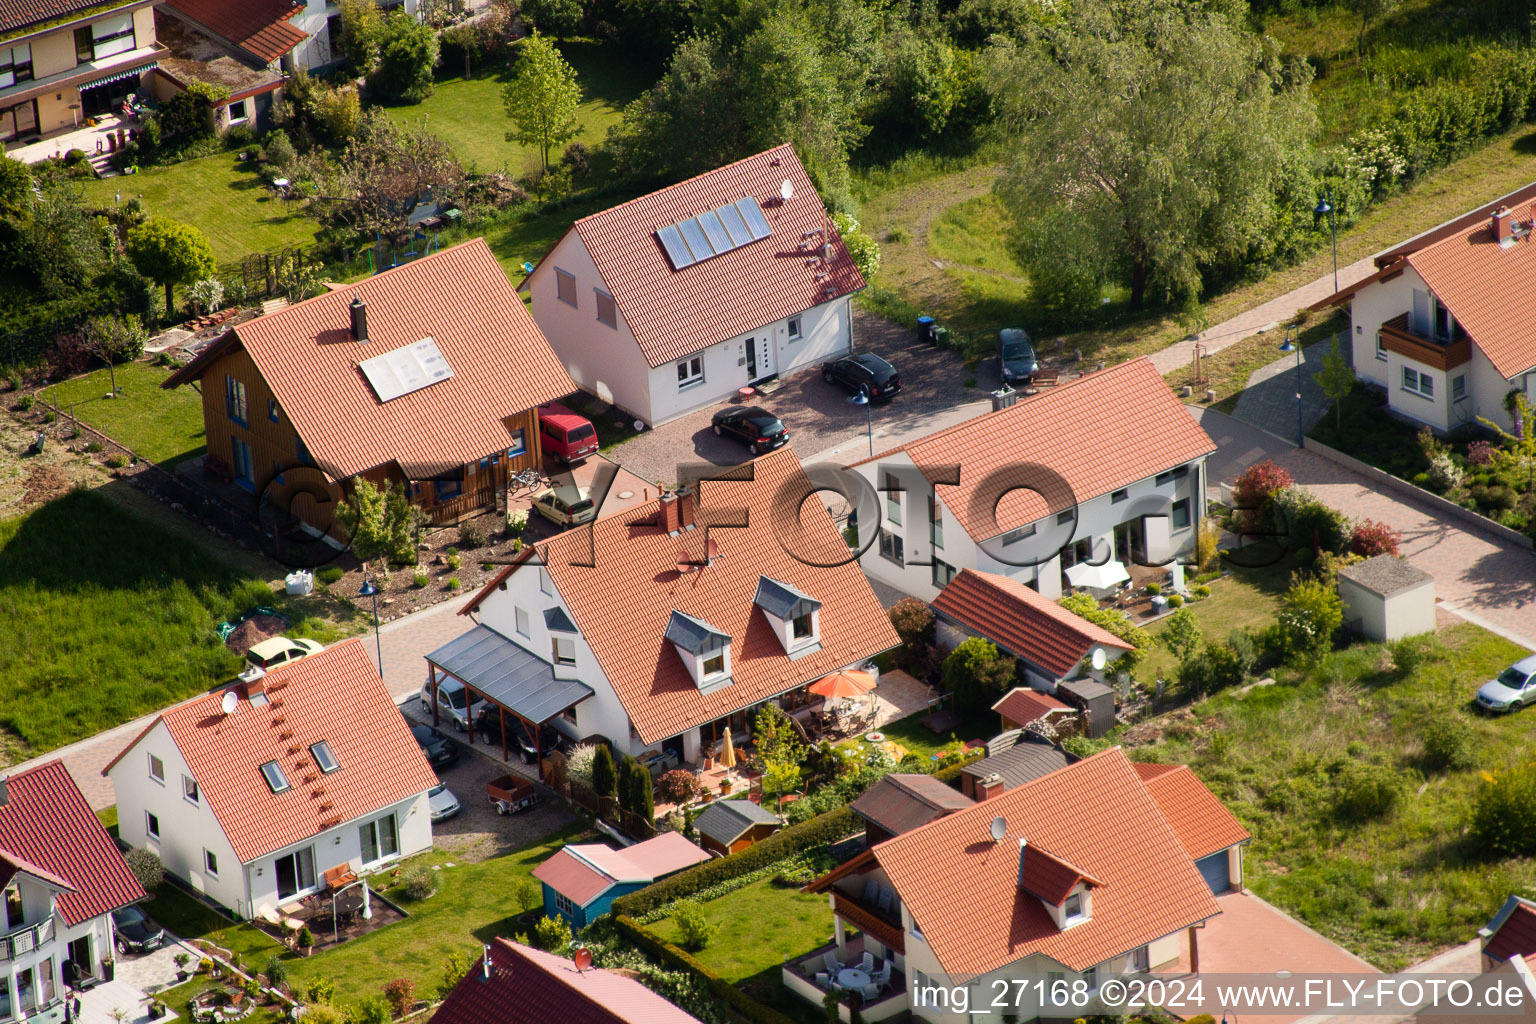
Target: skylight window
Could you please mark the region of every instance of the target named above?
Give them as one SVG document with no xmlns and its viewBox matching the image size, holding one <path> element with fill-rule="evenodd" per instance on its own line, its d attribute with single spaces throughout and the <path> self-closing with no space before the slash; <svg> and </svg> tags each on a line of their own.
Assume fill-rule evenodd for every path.
<svg viewBox="0 0 1536 1024">
<path fill-rule="evenodd" d="M 656 234 L 674 269 L 678 270 L 769 236 L 771 228 L 755 198 L 748 196 L 712 210 L 658 229 Z"/>
<path fill-rule="evenodd" d="M 339 769 L 339 763 L 330 748 L 327 741 L 322 740 L 309 747 L 322 773 L 328 773 Z"/>
<path fill-rule="evenodd" d="M 289 789 L 290 785 L 277 761 L 271 761 L 261 765 L 260 770 L 267 784 L 273 793 L 280 793 Z"/>
</svg>

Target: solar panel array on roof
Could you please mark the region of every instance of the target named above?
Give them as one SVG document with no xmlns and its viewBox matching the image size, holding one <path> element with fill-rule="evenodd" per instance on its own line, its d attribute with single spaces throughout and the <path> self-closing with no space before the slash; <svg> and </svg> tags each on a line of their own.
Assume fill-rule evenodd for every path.
<svg viewBox="0 0 1536 1024">
<path fill-rule="evenodd" d="M 382 402 L 387 402 L 452 377 L 452 370 L 433 339 L 429 337 L 419 342 L 389 351 L 360 362 L 359 367 Z"/>
<path fill-rule="evenodd" d="M 697 216 L 658 229 L 656 233 L 674 269 L 678 270 L 769 236 L 771 227 L 754 197 L 748 196 Z"/>
</svg>

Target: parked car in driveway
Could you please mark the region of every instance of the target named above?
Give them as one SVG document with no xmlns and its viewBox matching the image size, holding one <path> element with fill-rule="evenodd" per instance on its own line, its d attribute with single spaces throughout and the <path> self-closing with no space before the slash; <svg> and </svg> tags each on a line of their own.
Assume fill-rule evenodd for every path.
<svg viewBox="0 0 1536 1024">
<path fill-rule="evenodd" d="M 508 750 L 518 749 L 525 764 L 535 764 L 541 755 L 546 757 L 558 750 L 566 749 L 568 738 L 548 724 L 539 726 L 540 743 L 537 751 L 522 721 L 509 714 L 505 716 L 508 731 L 507 742 Z M 501 723 L 503 719 L 498 709 L 487 707 L 480 712 L 477 721 L 477 731 L 488 746 L 498 746 L 502 743 Z"/>
<path fill-rule="evenodd" d="M 824 363 L 822 369 L 823 379 L 829 383 L 839 384 L 856 393 L 862 393 L 873 399 L 888 399 L 900 391 L 901 383 L 897 370 L 886 360 L 871 352 L 865 352 Z"/>
<path fill-rule="evenodd" d="M 456 730 L 462 732 L 467 729 L 471 718 L 485 703 L 480 699 L 475 700 L 472 707 L 467 706 L 468 693 L 464 685 L 456 680 L 449 679 L 439 682 L 437 690 L 437 701 L 439 712 L 439 722 L 444 715 L 449 718 Z M 430 677 L 423 685 L 419 695 L 420 705 L 424 714 L 432 714 L 432 685 Z"/>
<path fill-rule="evenodd" d="M 323 650 L 323 645 L 308 639 L 292 639 L 285 637 L 273 637 L 253 645 L 246 653 L 244 670 L 239 675 L 240 681 L 251 682 L 272 671 Z"/>
<path fill-rule="evenodd" d="M 1006 328 L 998 332 L 997 345 L 1002 381 L 1011 386 L 1028 386 L 1039 371 L 1038 359 L 1028 334 L 1021 328 Z"/>
<path fill-rule="evenodd" d="M 589 488 L 571 484 L 564 484 L 546 488 L 534 496 L 532 506 L 535 512 L 559 526 L 566 527 L 592 521 L 596 516 L 596 509 Z"/>
<path fill-rule="evenodd" d="M 551 402 L 539 407 L 537 413 L 540 430 L 540 441 L 543 452 L 568 465 L 582 461 L 598 451 L 599 443 L 595 428 L 589 420 L 558 402 Z"/>
<path fill-rule="evenodd" d="M 422 752 L 434 769 L 438 769 L 450 766 L 458 762 L 461 754 L 459 744 L 454 739 L 428 725 L 416 723 L 407 719 L 410 730 Z"/>
<path fill-rule="evenodd" d="M 712 418 L 712 429 L 716 436 L 731 436 L 743 442 L 753 456 L 779 448 L 788 441 L 789 435 L 781 420 L 771 412 L 758 406 L 726 408 L 716 412 Z"/>
<path fill-rule="evenodd" d="M 119 954 L 136 954 L 147 953 L 159 948 L 164 944 L 164 930 L 150 920 L 138 906 L 131 905 L 112 911 L 112 917 L 116 948 Z"/>
<path fill-rule="evenodd" d="M 1478 707 L 1490 711 L 1514 711 L 1536 701 L 1536 655 L 1532 655 L 1505 669 L 1498 677 L 1486 683 L 1479 689 L 1475 701 Z"/>
<path fill-rule="evenodd" d="M 447 788 L 446 784 L 440 783 L 428 792 L 429 810 L 429 819 L 434 824 L 446 820 L 459 812 L 461 806 L 456 796 Z"/>
</svg>

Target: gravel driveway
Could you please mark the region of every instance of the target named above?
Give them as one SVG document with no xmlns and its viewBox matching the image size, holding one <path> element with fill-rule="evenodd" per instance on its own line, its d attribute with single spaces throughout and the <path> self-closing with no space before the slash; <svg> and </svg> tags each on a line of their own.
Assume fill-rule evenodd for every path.
<svg viewBox="0 0 1536 1024">
<path fill-rule="evenodd" d="M 919 344 L 915 331 L 853 307 L 855 350 L 870 350 L 892 362 L 901 375 L 903 390 L 892 400 L 871 407 L 875 429 L 892 433 L 919 430 L 927 420 L 956 406 L 985 399 L 999 381 L 996 359 L 984 359 L 974 371 L 967 371 L 957 353 Z M 802 459 L 863 436 L 868 428 L 865 407 L 850 404 L 845 388 L 823 382 L 818 365 L 789 376 L 775 393 L 753 400 L 779 416 L 789 431 L 791 444 Z M 666 484 L 678 483 L 678 464 L 702 461 L 725 468 L 749 460 L 745 446 L 733 439 L 713 436 L 710 417 L 721 405 L 697 410 L 610 449 L 606 454 L 643 479 Z M 977 386 L 966 389 L 964 381 L 974 375 Z"/>
</svg>

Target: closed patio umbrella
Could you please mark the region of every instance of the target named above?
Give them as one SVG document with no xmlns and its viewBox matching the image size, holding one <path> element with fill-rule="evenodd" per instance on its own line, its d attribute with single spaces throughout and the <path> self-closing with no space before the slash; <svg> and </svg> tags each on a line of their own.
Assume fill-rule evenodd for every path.
<svg viewBox="0 0 1536 1024">
<path fill-rule="evenodd" d="M 724 730 L 722 737 L 722 748 L 718 762 L 719 766 L 728 769 L 736 768 L 737 764 L 731 731 L 728 725 Z"/>
<path fill-rule="evenodd" d="M 870 673 L 860 670 L 850 670 L 844 669 L 826 676 L 809 685 L 807 689 L 813 693 L 831 700 L 860 697 L 874 689 L 877 683 Z"/>
</svg>

